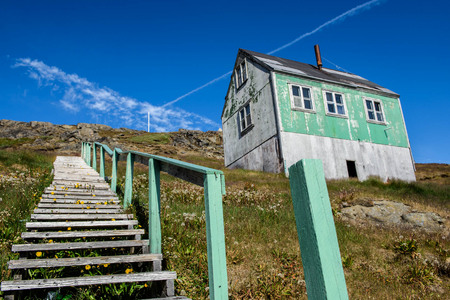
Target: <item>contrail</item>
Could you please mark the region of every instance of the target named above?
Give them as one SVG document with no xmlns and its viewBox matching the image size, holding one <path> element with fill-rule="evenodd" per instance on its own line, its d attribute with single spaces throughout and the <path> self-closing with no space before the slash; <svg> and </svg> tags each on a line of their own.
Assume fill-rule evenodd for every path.
<svg viewBox="0 0 450 300">
<path fill-rule="evenodd" d="M 348 17 L 356 14 L 366 9 L 370 9 L 372 5 L 379 4 L 382 0 L 372 0 L 357 6 L 328 21 L 319 26 L 313 30 L 298 37 L 292 41 L 268 53 L 266 53 L 270 55 L 280 51 L 296 43 L 304 38 L 309 36 L 319 31 L 325 27 L 332 24 L 337 22 L 343 20 Z"/>
<path fill-rule="evenodd" d="M 226 77 L 232 73 L 232 71 L 230 71 L 218 77 L 199 87 L 177 98 L 161 106 L 161 107 L 165 107 L 172 104 L 177 102 L 186 97 L 208 86 Z"/>
<path fill-rule="evenodd" d="M 380 3 L 386 0 L 371 0 L 355 7 L 326 22 L 309 32 L 303 34 L 290 42 L 285 44 L 278 48 L 267 53 L 270 55 L 280 51 L 298 42 L 306 37 L 310 36 L 324 28 L 337 22 L 343 20 L 347 18 L 368 9 L 370 9 L 373 5 L 382 4 Z M 167 103 L 162 106 L 163 107 L 173 104 L 194 93 L 230 75 L 234 71 L 231 71 L 224 74 L 189 92 Z"/>
</svg>

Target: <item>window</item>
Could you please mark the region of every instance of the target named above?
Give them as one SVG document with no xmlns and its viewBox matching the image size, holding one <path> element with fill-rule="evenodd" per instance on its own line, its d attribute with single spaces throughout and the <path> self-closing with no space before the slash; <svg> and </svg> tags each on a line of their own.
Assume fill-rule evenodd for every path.
<svg viewBox="0 0 450 300">
<path fill-rule="evenodd" d="M 365 104 L 367 116 L 367 120 L 381 123 L 385 123 L 385 120 L 381 103 L 381 101 L 374 100 L 370 99 L 365 99 Z"/>
<path fill-rule="evenodd" d="M 246 82 L 247 78 L 247 71 L 246 60 L 244 59 L 237 67 L 235 71 L 235 76 L 236 88 L 238 89 L 242 84 Z"/>
<path fill-rule="evenodd" d="M 333 92 L 325 92 L 325 98 L 326 102 L 327 112 L 329 114 L 340 116 L 346 116 L 346 113 L 344 101 L 344 96 L 341 94 Z"/>
<path fill-rule="evenodd" d="M 310 111 L 314 111 L 311 90 L 309 87 L 299 86 L 300 85 L 289 84 L 289 88 L 290 92 L 291 100 L 292 107 L 295 109 Z"/>
<path fill-rule="evenodd" d="M 250 103 L 247 103 L 239 112 L 239 116 L 240 132 L 242 133 L 248 131 L 252 126 L 251 112 L 250 107 Z"/>
</svg>

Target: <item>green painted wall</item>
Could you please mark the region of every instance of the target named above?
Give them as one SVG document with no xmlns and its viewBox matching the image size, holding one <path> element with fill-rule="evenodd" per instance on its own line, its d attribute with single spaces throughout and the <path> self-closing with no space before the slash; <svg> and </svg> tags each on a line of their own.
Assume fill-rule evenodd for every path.
<svg viewBox="0 0 450 300">
<path fill-rule="evenodd" d="M 408 142 L 401 111 L 398 99 L 378 95 L 352 89 L 337 85 L 333 85 L 282 74 L 276 74 L 276 82 L 282 126 L 284 131 L 359 141 L 403 147 L 408 147 Z M 288 83 L 296 83 L 311 87 L 312 94 L 314 103 L 315 113 L 292 110 L 288 87 Z M 344 94 L 346 107 L 348 118 L 344 118 L 326 115 L 323 93 L 324 89 L 337 92 Z M 367 123 L 363 97 L 381 100 L 386 121 L 385 125 L 381 124 Z"/>
</svg>

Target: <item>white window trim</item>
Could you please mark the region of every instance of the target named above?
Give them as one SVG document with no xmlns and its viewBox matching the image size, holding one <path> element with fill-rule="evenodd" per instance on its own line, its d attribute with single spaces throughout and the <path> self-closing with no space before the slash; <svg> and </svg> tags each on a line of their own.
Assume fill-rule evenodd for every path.
<svg viewBox="0 0 450 300">
<path fill-rule="evenodd" d="M 248 79 L 248 72 L 247 61 L 245 57 L 238 65 L 234 71 L 234 77 L 236 86 L 236 90 L 240 89 L 240 87 L 242 87 Z M 244 76 L 243 75 L 242 68 L 242 64 L 244 64 L 246 77 L 245 79 L 242 77 L 242 82 L 239 86 L 238 74 L 238 70 L 239 68 L 241 72 L 241 76 Z"/>
<path fill-rule="evenodd" d="M 330 90 L 323 90 L 323 100 L 325 108 L 326 115 L 333 116 L 333 117 L 348 118 L 348 112 L 346 102 L 346 98 L 344 93 L 334 91 Z M 336 105 L 335 98 L 335 94 L 338 94 L 342 96 L 344 111 L 345 109 L 345 114 L 333 113 L 328 111 L 328 105 L 326 95 L 326 93 L 332 93 L 335 106 L 337 106 Z M 337 111 L 337 107 L 336 107 L 336 111 Z"/>
<path fill-rule="evenodd" d="M 253 120 L 252 113 L 251 101 L 247 101 L 238 112 L 239 130 L 241 136 L 245 134 L 251 130 L 254 126 Z M 247 114 L 245 113 L 245 109 L 248 105 L 249 107 L 250 114 L 249 112 L 250 118 L 250 124 L 247 124 Z M 246 126 L 243 129 L 242 126 L 242 122 L 241 111 L 244 111 L 244 121 Z"/>
<path fill-rule="evenodd" d="M 386 119 L 383 106 L 383 102 L 381 100 L 372 98 L 364 97 L 363 98 L 363 103 L 366 115 L 366 118 L 367 122 L 372 123 L 386 125 Z M 372 101 L 373 109 L 375 116 L 376 119 L 375 101 L 376 102 L 380 103 L 381 111 L 383 117 L 383 121 L 378 121 L 377 119 L 373 120 L 369 118 L 369 114 L 366 103 L 366 100 Z"/>
<path fill-rule="evenodd" d="M 303 85 L 296 83 L 291 83 L 291 81 L 288 85 L 289 92 L 292 110 L 302 111 L 304 112 L 315 113 L 315 107 L 313 94 L 313 90 L 311 86 Z M 295 105 L 294 96 L 292 92 L 292 86 L 296 86 L 300 88 L 301 95 L 301 99 L 303 107 L 299 107 Z M 303 94 L 302 88 L 307 88 L 310 90 L 311 104 L 312 108 L 310 109 L 305 108 L 304 105 L 305 104 Z"/>
</svg>

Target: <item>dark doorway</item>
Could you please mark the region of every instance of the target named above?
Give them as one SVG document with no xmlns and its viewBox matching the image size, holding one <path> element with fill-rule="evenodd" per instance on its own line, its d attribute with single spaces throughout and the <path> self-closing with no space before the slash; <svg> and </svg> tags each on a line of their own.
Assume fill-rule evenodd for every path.
<svg viewBox="0 0 450 300">
<path fill-rule="evenodd" d="M 347 159 L 347 166 L 348 174 L 350 178 L 356 178 L 358 177 L 357 174 L 355 161 L 348 161 Z"/>
</svg>

